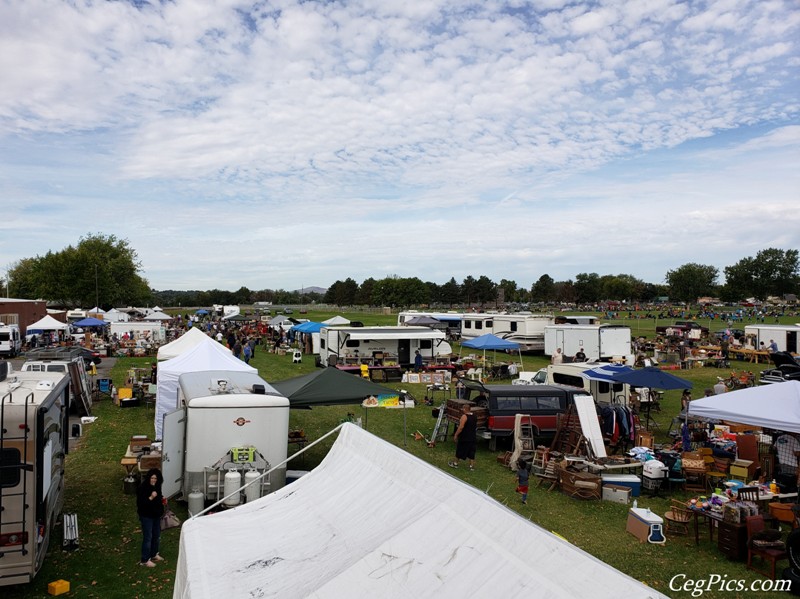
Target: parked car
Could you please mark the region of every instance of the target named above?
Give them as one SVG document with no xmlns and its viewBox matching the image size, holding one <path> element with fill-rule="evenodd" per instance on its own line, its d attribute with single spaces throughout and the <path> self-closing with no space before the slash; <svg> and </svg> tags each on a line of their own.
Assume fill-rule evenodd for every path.
<svg viewBox="0 0 800 599">
<path fill-rule="evenodd" d="M 287 315 L 292 314 L 293 314 L 293 310 L 290 308 L 286 308 L 283 310 L 283 314 Z"/>
<path fill-rule="evenodd" d="M 96 350 L 83 347 L 79 347 L 79 353 L 84 359 L 87 365 L 92 361 L 95 365 L 99 365 L 102 361 L 101 353 Z"/>
<path fill-rule="evenodd" d="M 761 372 L 759 379 L 759 384 L 768 384 L 784 382 L 790 380 L 800 381 L 800 364 L 789 352 L 775 352 L 770 355 L 776 368 L 766 369 Z"/>
<path fill-rule="evenodd" d="M 736 339 L 740 339 L 744 338 L 746 332 L 742 329 L 730 329 L 731 336 Z M 721 341 L 725 335 L 725 330 L 714 332 L 714 336 L 717 341 Z"/>
</svg>

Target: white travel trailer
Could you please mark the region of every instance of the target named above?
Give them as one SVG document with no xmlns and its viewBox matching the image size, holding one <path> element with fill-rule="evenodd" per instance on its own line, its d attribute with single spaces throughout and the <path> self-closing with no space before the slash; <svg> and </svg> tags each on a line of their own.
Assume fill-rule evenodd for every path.
<svg viewBox="0 0 800 599">
<path fill-rule="evenodd" d="M 545 326 L 545 343 L 544 352 L 548 355 L 555 353 L 556 349 L 560 349 L 566 358 L 572 357 L 582 348 L 587 360 L 608 361 L 620 360 L 633 366 L 634 362 L 631 345 L 631 332 L 629 327 L 616 325 L 576 325 L 565 324 Z"/>
<path fill-rule="evenodd" d="M 554 316 L 547 314 L 515 313 L 509 314 L 475 313 L 473 314 L 464 314 L 462 323 L 461 336 L 462 340 L 470 340 L 485 334 L 493 334 L 497 336 L 519 344 L 521 351 L 544 351 L 544 330 L 546 326 L 554 323 Z"/>
<path fill-rule="evenodd" d="M 0 322 L 0 355 L 7 356 L 13 358 L 21 352 L 22 344 L 22 340 L 19 326 L 15 324 L 6 325 Z"/>
<path fill-rule="evenodd" d="M 751 341 L 754 348 L 760 348 L 760 344 L 763 342 L 765 347 L 769 346 L 773 339 L 776 343 L 778 351 L 785 351 L 794 354 L 800 353 L 800 346 L 798 338 L 800 331 L 800 324 L 788 325 L 768 325 L 761 324 L 757 325 L 745 325 L 745 338 Z"/>
<path fill-rule="evenodd" d="M 406 367 L 413 365 L 416 350 L 420 352 L 426 362 L 434 362 L 440 359 L 447 359 L 452 353 L 452 348 L 446 340 L 445 332 L 421 326 L 375 326 L 373 327 L 325 327 L 320 330 L 320 360 L 322 364 L 332 366 L 337 364 L 356 363 L 365 360 L 378 360 L 385 364 L 393 362 L 399 366 Z"/>
<path fill-rule="evenodd" d="M 126 333 L 130 339 L 131 333 L 136 341 L 141 341 L 143 344 L 152 343 L 158 344 L 166 342 L 166 329 L 160 321 L 150 321 L 148 322 L 140 321 L 134 322 L 111 322 L 109 333 L 111 335 L 117 334 L 117 338 L 122 339 Z"/>
<path fill-rule="evenodd" d="M 33 579 L 43 564 L 53 532 L 53 526 L 63 507 L 65 459 L 68 447 L 69 378 L 63 373 L 47 372 L 11 372 L 9 363 L 0 361 L 0 420 L 4 424 L 0 434 L 0 505 L 0 586 L 27 583 Z"/>
<path fill-rule="evenodd" d="M 567 385 L 582 388 L 591 394 L 597 403 L 603 405 L 628 405 L 630 386 L 626 384 L 585 379 L 581 374 L 586 370 L 602 365 L 597 362 L 583 362 L 581 363 L 572 363 L 552 364 L 539 371 L 534 378 L 535 383 L 544 384 Z"/>
<path fill-rule="evenodd" d="M 162 465 L 164 495 L 169 497 L 179 494 L 191 504 L 194 494 L 205 502 L 218 501 L 247 482 L 286 460 L 289 420 L 289 401 L 255 373 L 250 372 L 214 370 L 185 373 L 178 378 L 178 409 L 164 416 Z M 248 501 L 285 486 L 287 465 L 283 464 L 259 483 L 254 483 L 244 493 Z M 237 505 L 242 499 L 238 496 L 224 503 L 228 506 Z"/>
<path fill-rule="evenodd" d="M 440 323 L 429 327 L 440 329 L 453 335 L 460 334 L 461 327 L 464 314 L 456 312 L 438 312 L 409 310 L 398 313 L 398 326 L 404 325 L 410 320 L 415 318 L 426 317 L 435 318 Z"/>
</svg>

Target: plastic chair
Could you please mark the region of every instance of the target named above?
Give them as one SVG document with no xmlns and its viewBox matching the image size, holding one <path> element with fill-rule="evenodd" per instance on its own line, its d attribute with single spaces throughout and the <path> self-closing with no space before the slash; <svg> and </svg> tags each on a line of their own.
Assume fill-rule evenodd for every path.
<svg viewBox="0 0 800 599">
<path fill-rule="evenodd" d="M 748 553 L 747 568 L 763 575 L 768 576 L 773 580 L 775 579 L 776 563 L 789 557 L 785 547 L 765 548 L 754 547 L 753 538 L 755 534 L 765 530 L 765 523 L 762 515 L 747 517 L 746 521 L 748 544 Z M 759 557 L 766 562 L 770 562 L 770 567 L 769 571 L 757 569 L 752 562 L 754 557 Z"/>
<path fill-rule="evenodd" d="M 740 487 L 737 492 L 737 499 L 740 501 L 751 501 L 757 504 L 759 500 L 759 491 L 758 487 Z"/>
</svg>

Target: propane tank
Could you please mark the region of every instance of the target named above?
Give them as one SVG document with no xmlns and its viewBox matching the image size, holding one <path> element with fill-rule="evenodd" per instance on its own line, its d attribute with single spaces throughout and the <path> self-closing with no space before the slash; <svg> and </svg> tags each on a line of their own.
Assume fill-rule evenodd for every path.
<svg viewBox="0 0 800 599">
<path fill-rule="evenodd" d="M 188 507 L 189 515 L 192 516 L 196 515 L 201 512 L 204 508 L 205 500 L 204 494 L 200 491 L 198 489 L 194 489 L 188 496 Z"/>
<path fill-rule="evenodd" d="M 245 498 L 248 503 L 260 497 L 261 481 L 255 482 L 245 488 Z M 259 478 L 260 474 L 257 470 L 252 469 L 245 472 L 244 481 L 245 485 Z"/>
<path fill-rule="evenodd" d="M 224 500 L 224 505 L 229 506 L 236 506 L 240 504 L 240 493 L 236 493 L 229 497 L 227 496 L 234 492 L 241 487 L 241 475 L 239 471 L 235 470 L 229 470 L 224 477 L 224 494 L 228 498 Z"/>
</svg>

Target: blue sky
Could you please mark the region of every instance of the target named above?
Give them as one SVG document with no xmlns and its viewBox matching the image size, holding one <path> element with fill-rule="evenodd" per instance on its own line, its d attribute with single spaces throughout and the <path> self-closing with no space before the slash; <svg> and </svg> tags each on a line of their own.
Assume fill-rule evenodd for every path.
<svg viewBox="0 0 800 599">
<path fill-rule="evenodd" d="M 113 2 L 14 0 L 0 3 L 0 276 L 19 259 L 62 249 L 90 232 L 127 238 L 143 263 L 143 274 L 156 289 L 289 289 L 396 275 L 437 282 L 483 275 L 528 287 L 544 273 L 562 281 L 582 272 L 625 273 L 659 284 L 668 270 L 693 261 L 722 268 L 767 247 L 800 248 L 800 51 L 800 11 L 795 1 L 705 1 L 642 0 L 637 2 L 483 1 L 239 2 Z"/>
</svg>

